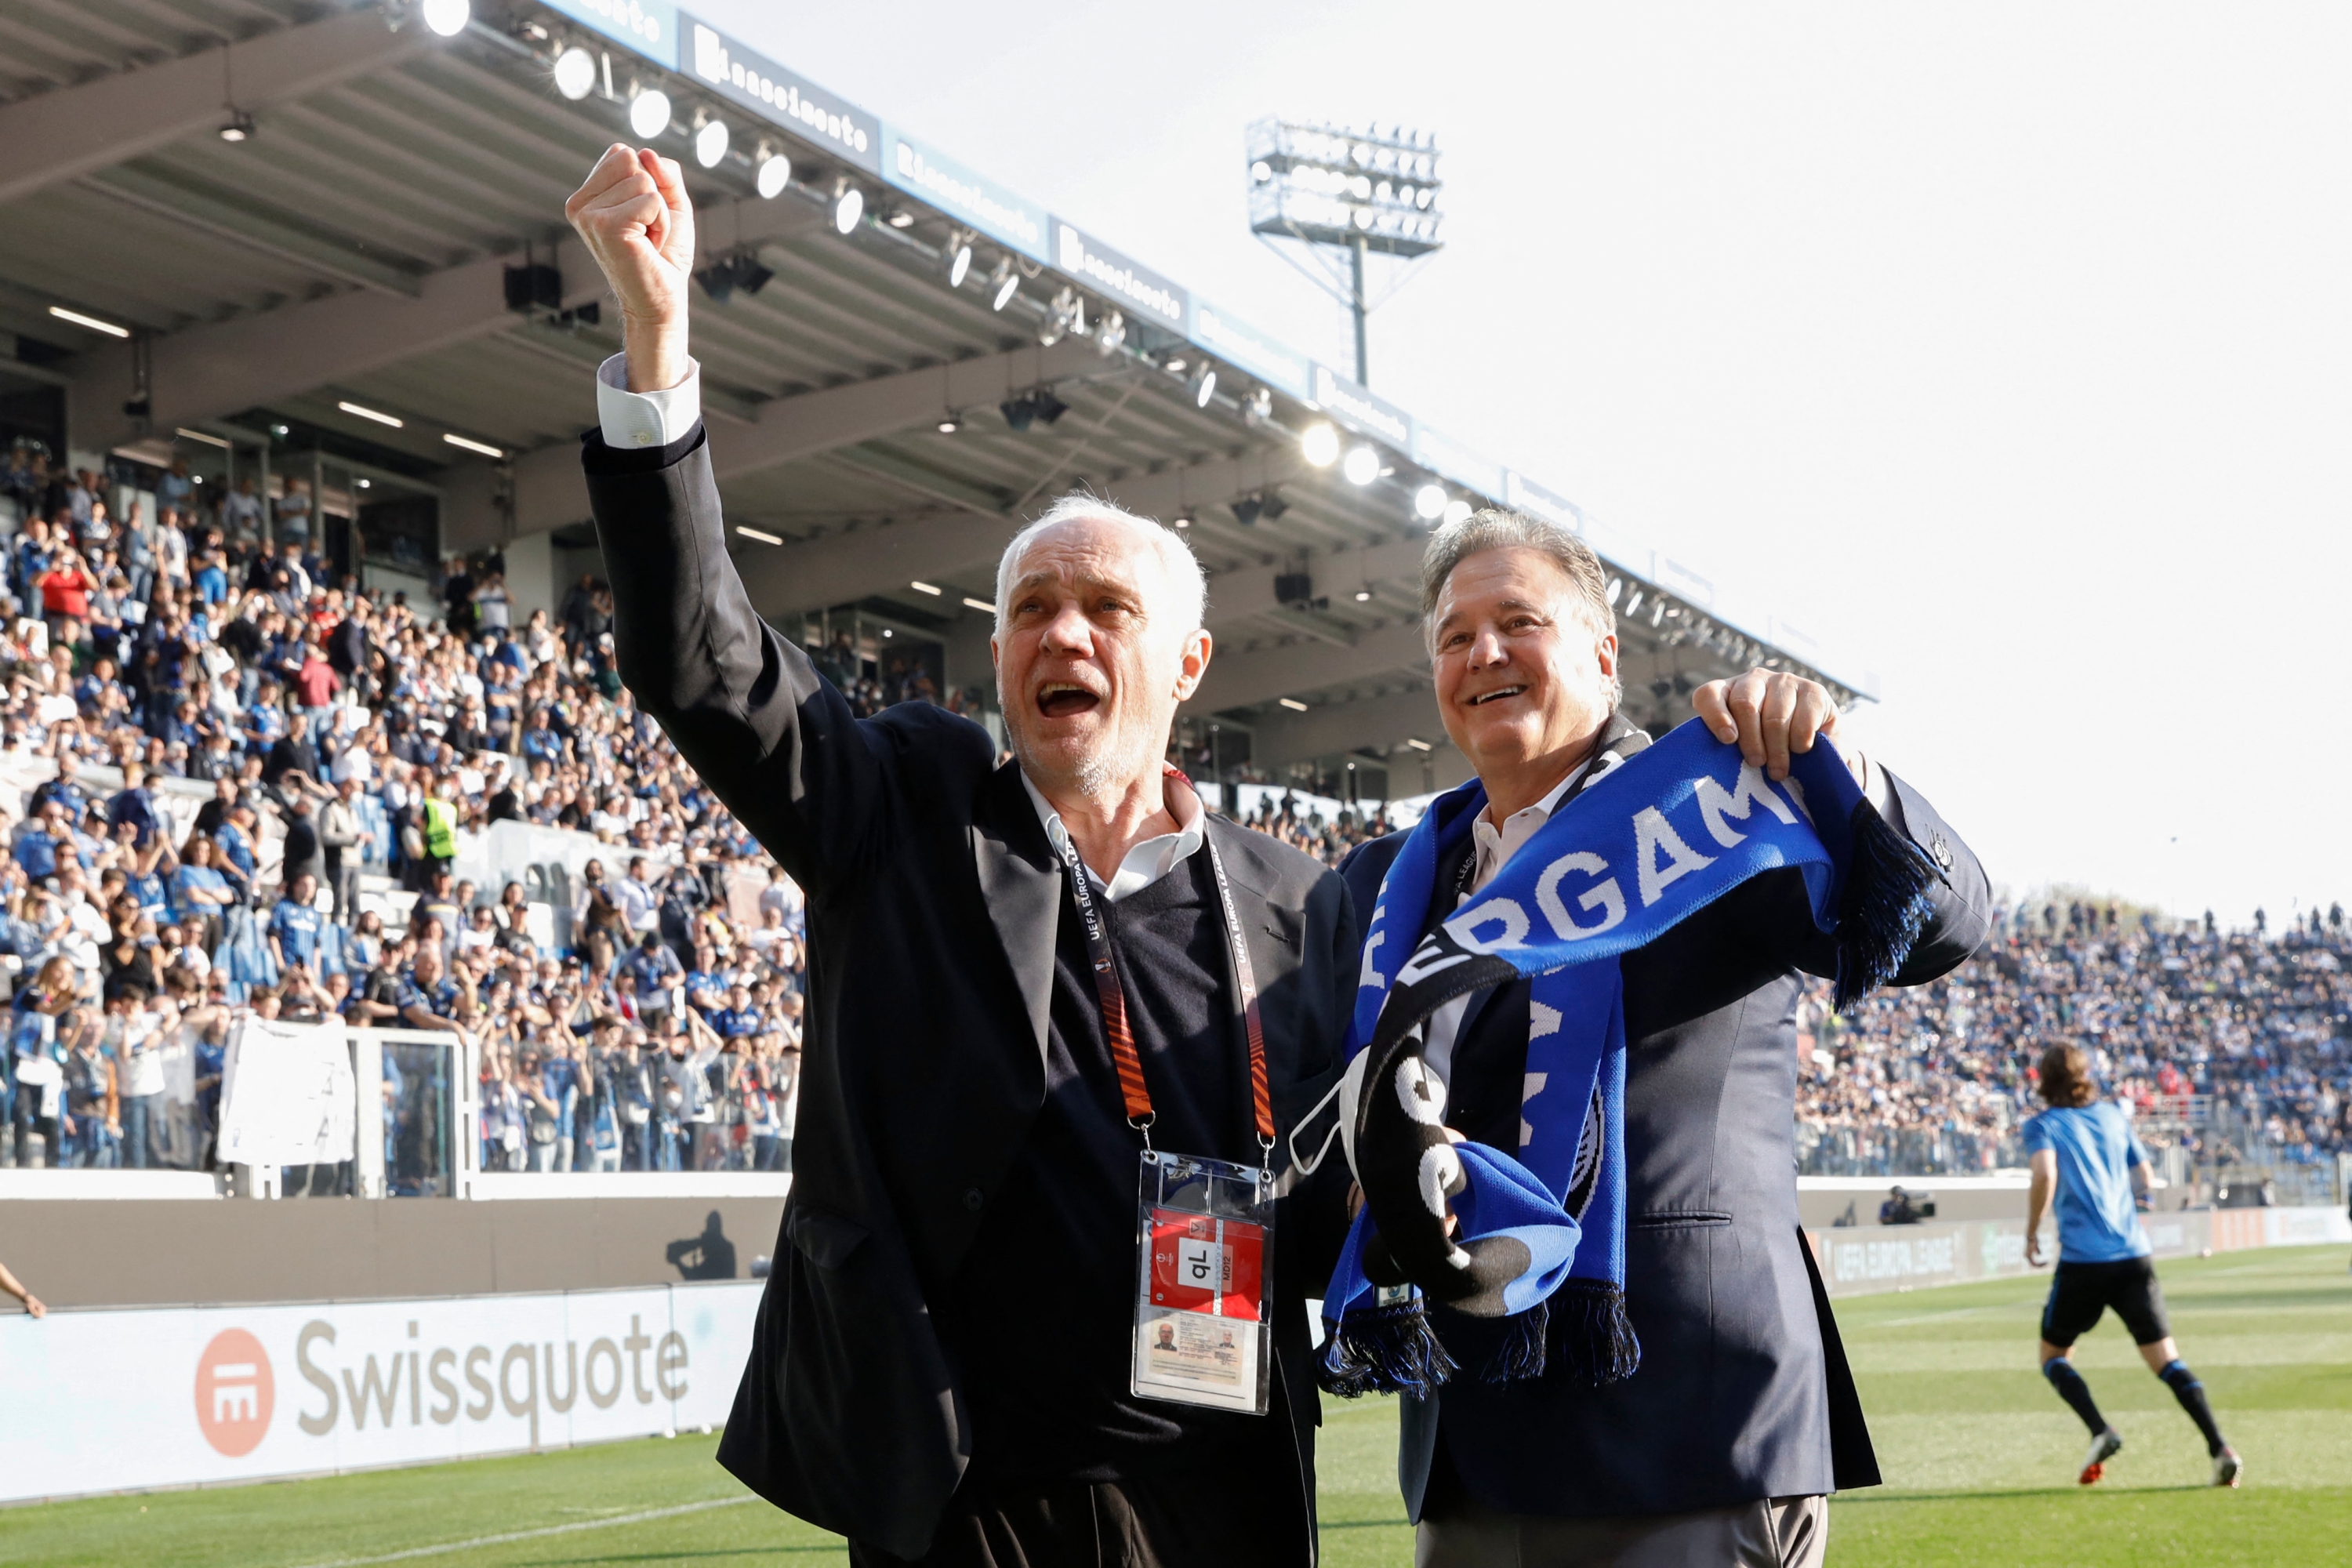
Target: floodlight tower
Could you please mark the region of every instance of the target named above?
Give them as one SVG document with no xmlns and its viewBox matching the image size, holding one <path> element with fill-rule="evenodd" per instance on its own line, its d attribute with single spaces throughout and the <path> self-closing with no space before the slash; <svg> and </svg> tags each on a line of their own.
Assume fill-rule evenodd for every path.
<svg viewBox="0 0 2352 1568">
<path fill-rule="evenodd" d="M 1302 244 L 1322 271 L 1299 270 L 1352 310 L 1357 381 L 1368 385 L 1366 317 L 1407 280 L 1414 263 L 1441 248 L 1438 156 L 1433 132 L 1370 125 L 1360 129 L 1269 118 L 1251 125 L 1246 134 L 1252 230 L 1296 267 L 1298 261 L 1273 241 L 1285 238 Z M 1367 258 L 1371 252 L 1395 257 L 1409 264 L 1379 300 L 1367 300 Z M 1347 253 L 1344 276 L 1333 252 Z"/>
</svg>

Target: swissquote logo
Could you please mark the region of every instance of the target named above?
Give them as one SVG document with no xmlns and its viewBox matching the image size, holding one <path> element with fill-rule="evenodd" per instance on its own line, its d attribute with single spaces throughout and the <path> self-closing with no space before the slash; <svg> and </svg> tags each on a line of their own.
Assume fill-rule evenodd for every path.
<svg viewBox="0 0 2352 1568">
<path fill-rule="evenodd" d="M 207 1442 L 224 1457 L 237 1458 L 250 1453 L 266 1436 L 274 1408 L 274 1378 L 268 1358 L 257 1338 L 242 1329 L 227 1329 L 215 1336 L 201 1353 L 196 1370 L 194 1394 L 198 1425 Z"/>
</svg>

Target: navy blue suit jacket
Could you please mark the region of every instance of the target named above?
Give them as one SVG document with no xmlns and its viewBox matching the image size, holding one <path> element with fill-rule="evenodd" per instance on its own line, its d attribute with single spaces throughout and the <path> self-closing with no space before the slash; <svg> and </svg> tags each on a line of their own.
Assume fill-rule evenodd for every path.
<svg viewBox="0 0 2352 1568">
<path fill-rule="evenodd" d="M 1680 1512 L 1877 1484 L 1877 1466 L 1824 1290 L 1800 1225 L 1794 1179 L 1795 1013 L 1805 973 L 1833 974 L 1834 948 L 1814 930 L 1798 872 L 1759 876 L 1622 961 L 1629 1052 L 1625 1114 L 1628 1213 L 1626 1296 L 1643 1356 L 1627 1382 L 1597 1390 L 1563 1377 L 1509 1386 L 1456 1381 L 1430 1399 L 1405 1399 L 1399 1479 L 1414 1521 L 1465 1494 L 1505 1512 L 1582 1517 Z M 1920 984 L 1951 971 L 1986 940 L 1991 898 L 1982 868 L 1922 797 L 1891 774 L 1896 826 L 1929 854 L 1949 880 L 1895 984 Z M 1516 1124 L 1528 1018 L 1528 987 L 1524 980 L 1474 996 L 1456 1048 L 1448 1120 L 1467 1136 Z M 1340 867 L 1363 931 L 1402 835 L 1362 844 Z M 1465 844 L 1439 871 L 1423 930 L 1449 913 Z"/>
</svg>

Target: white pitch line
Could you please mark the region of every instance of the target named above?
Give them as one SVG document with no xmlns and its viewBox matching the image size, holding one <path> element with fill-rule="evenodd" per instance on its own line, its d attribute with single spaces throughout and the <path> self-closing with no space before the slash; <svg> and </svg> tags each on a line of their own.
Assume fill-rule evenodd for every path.
<svg viewBox="0 0 2352 1568">
<path fill-rule="evenodd" d="M 643 1511 L 597 1521 L 575 1522 L 485 1536 L 365 1557 L 340 1559 L 304 1566 L 308 1568 L 352 1568 L 436 1556 L 493 1545 L 557 1535 L 616 1527 L 742 1504 L 756 1500 L 748 1496 L 707 1500 Z"/>
</svg>

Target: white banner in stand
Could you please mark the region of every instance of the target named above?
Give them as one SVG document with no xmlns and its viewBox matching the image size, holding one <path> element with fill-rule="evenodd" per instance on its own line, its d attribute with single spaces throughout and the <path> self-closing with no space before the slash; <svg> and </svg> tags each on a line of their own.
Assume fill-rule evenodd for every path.
<svg viewBox="0 0 2352 1568">
<path fill-rule="evenodd" d="M 0 1501 L 335 1472 L 655 1435 L 725 1423 L 748 1355 L 761 1282 L 719 1282 L 618 1290 L 291 1305 L 52 1312 L 47 1318 L 0 1317 L 0 1387 L 14 1419 L 0 1425 Z"/>
<path fill-rule="evenodd" d="M 226 1056 L 218 1156 L 221 1163 L 269 1166 L 328 1163 L 352 1159 L 356 1139 L 356 1085 L 343 1020 L 334 1017 L 320 1023 L 282 1024 L 247 1016 L 232 1030 Z"/>
</svg>

